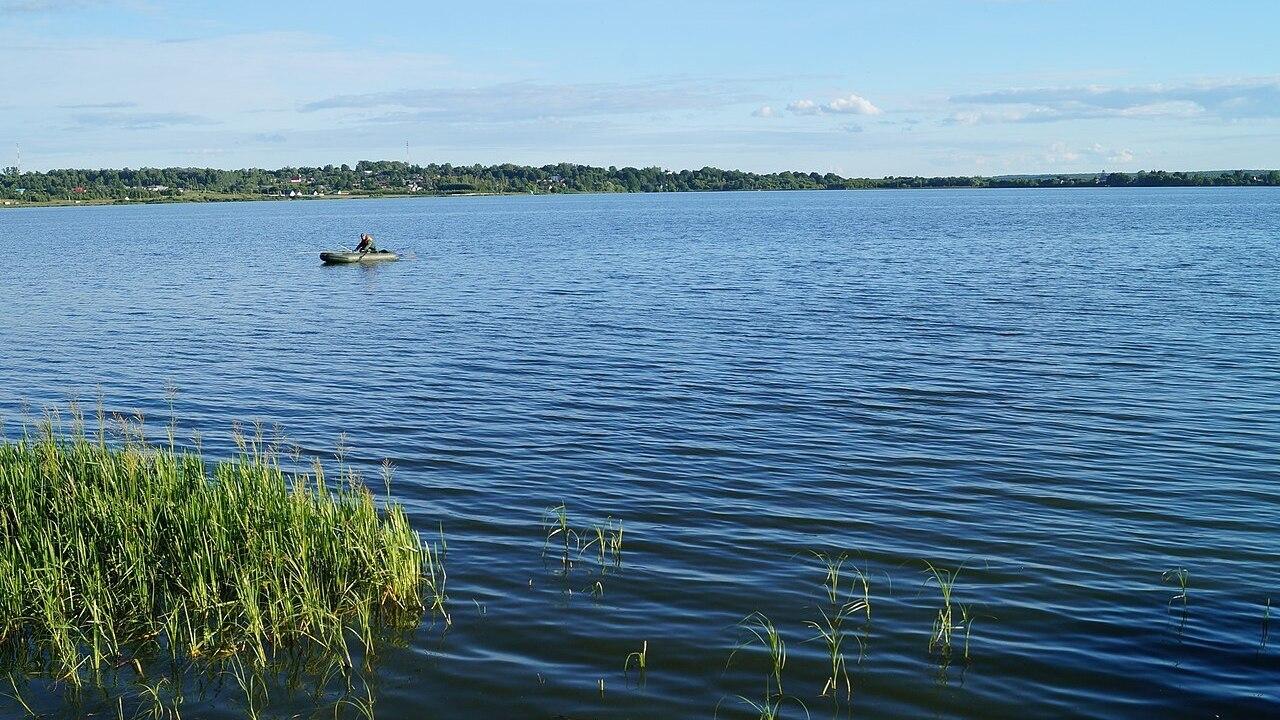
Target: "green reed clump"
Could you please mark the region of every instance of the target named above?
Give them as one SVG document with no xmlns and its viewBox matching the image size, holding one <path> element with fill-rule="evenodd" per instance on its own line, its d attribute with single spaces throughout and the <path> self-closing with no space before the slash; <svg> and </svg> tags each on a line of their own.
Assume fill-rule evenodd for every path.
<svg viewBox="0 0 1280 720">
<path fill-rule="evenodd" d="M 567 579 L 575 566 L 574 555 L 580 560 L 589 553 L 596 555 L 598 573 L 597 578 L 590 587 L 584 590 L 596 598 L 604 597 L 603 577 L 610 572 L 621 569 L 624 534 L 622 521 L 609 517 L 602 523 L 597 523 L 579 531 L 572 526 L 566 505 L 562 503 L 544 510 L 542 518 L 543 540 L 542 557 L 545 565 L 549 557 L 557 560 L 560 566 L 559 574 Z"/>
<path fill-rule="evenodd" d="M 595 546 L 599 566 L 602 573 L 611 566 L 615 569 L 621 566 L 621 557 L 624 533 L 622 522 L 609 517 L 604 523 L 592 526 L 587 533 L 590 540 L 581 547 L 583 554 Z"/>
<path fill-rule="evenodd" d="M 544 540 L 543 555 L 544 561 L 554 545 L 559 552 L 563 573 L 567 576 L 573 565 L 570 552 L 571 546 L 576 549 L 581 550 L 581 540 L 579 534 L 570 527 L 566 505 L 562 504 L 545 509 L 543 516 Z"/>
<path fill-rule="evenodd" d="M 265 667 L 275 656 L 304 646 L 351 664 L 353 637 L 368 653 L 379 628 L 415 628 L 427 606 L 443 611 L 443 572 L 438 555 L 425 547 L 400 507 L 390 503 L 380 510 L 372 494 L 349 469 L 341 486 L 330 489 L 318 461 L 309 473 L 286 473 L 260 439 L 236 438 L 243 451 L 237 458 L 210 466 L 196 453 L 144 444 L 142 431 L 124 434 L 123 446 L 108 445 L 104 434 L 87 438 L 79 421 L 72 433 L 60 434 L 47 422 L 38 433 L 15 442 L 0 442 L 0 655 L 34 658 L 41 672 L 74 686 L 141 659 L 167 655 L 174 661 L 236 662 L 251 668 Z"/>
<path fill-rule="evenodd" d="M 930 652 L 940 651 L 945 663 L 950 657 L 953 635 L 959 631 L 964 632 L 964 660 L 969 660 L 969 641 L 973 617 L 968 607 L 954 604 L 952 598 L 954 584 L 963 567 L 952 570 L 935 566 L 931 562 L 925 561 L 928 577 L 925 582 L 935 581 L 941 594 L 941 604 L 935 619 L 929 645 Z M 960 618 L 955 617 L 959 609 Z"/>
<path fill-rule="evenodd" d="M 819 620 L 804 621 L 806 625 L 814 629 L 818 634 L 815 640 L 822 640 L 826 648 L 829 664 L 828 673 L 820 695 L 836 697 L 842 685 L 847 699 L 852 696 L 852 686 L 844 651 L 844 641 L 850 636 L 845 626 L 847 620 L 854 615 L 864 615 L 866 624 L 870 622 L 871 612 L 869 580 L 865 572 L 854 566 L 845 571 L 848 554 L 844 553 L 834 556 L 824 552 L 811 551 L 826 570 L 823 584 L 829 607 L 819 609 Z M 863 639 L 854 633 L 853 638 L 859 645 L 859 662 L 865 647 Z M 848 583 L 843 582 L 847 576 Z"/>
</svg>

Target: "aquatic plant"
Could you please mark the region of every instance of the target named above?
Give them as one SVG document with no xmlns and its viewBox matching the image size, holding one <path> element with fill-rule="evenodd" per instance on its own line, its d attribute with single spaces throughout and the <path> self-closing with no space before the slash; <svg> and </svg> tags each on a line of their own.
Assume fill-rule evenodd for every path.
<svg viewBox="0 0 1280 720">
<path fill-rule="evenodd" d="M 848 557 L 846 553 L 842 553 L 834 558 L 825 552 L 815 551 L 809 551 L 825 566 L 826 572 L 824 583 L 830 604 L 834 605 L 839 602 L 839 593 L 841 570 Z"/>
<path fill-rule="evenodd" d="M 971 632 L 976 619 L 970 612 L 970 608 L 966 605 L 961 605 L 962 618 L 961 622 L 965 633 L 964 637 L 963 658 L 967 663 L 970 659 L 970 644 Z"/>
<path fill-rule="evenodd" d="M 446 600 L 445 587 L 447 579 L 442 553 L 443 541 L 441 545 L 423 543 L 421 547 L 423 558 L 422 569 L 423 567 L 422 582 L 427 600 L 427 607 L 433 612 L 433 617 L 437 616 L 443 619 L 446 626 L 452 624 L 452 618 L 446 607 Z"/>
<path fill-rule="evenodd" d="M 1185 611 L 1188 599 L 1189 578 L 1190 574 L 1188 570 L 1184 568 L 1179 567 L 1164 571 L 1162 575 L 1163 583 L 1176 585 L 1179 590 L 1178 594 L 1170 598 L 1167 604 L 1171 605 L 1180 600 Z"/>
<path fill-rule="evenodd" d="M 737 624 L 741 631 L 745 631 L 749 637 L 739 642 L 731 653 L 727 664 L 731 662 L 738 651 L 753 644 L 753 640 L 760 645 L 769 657 L 770 667 L 770 674 L 766 682 L 766 696 L 779 695 L 783 693 L 781 675 L 786 663 L 787 655 L 785 642 L 775 625 L 766 615 L 758 611 L 749 615 Z M 772 679 L 772 685 L 767 681 Z"/>
<path fill-rule="evenodd" d="M 929 647 L 930 654 L 939 650 L 946 658 L 950 656 L 953 634 L 958 630 L 965 630 L 965 656 L 968 660 L 968 645 L 969 639 L 968 622 L 971 618 L 968 607 L 960 606 L 961 616 L 960 622 L 956 621 L 956 608 L 953 604 L 952 597 L 954 584 L 963 566 L 953 571 L 935 566 L 928 561 L 924 561 L 927 567 L 926 573 L 930 576 L 926 579 L 926 584 L 931 581 L 936 583 L 941 593 L 941 604 L 934 621 Z"/>
<path fill-rule="evenodd" d="M 647 640 L 642 642 L 642 649 L 637 652 L 633 652 L 627 655 L 624 661 L 624 673 L 629 672 L 634 660 L 635 666 L 642 675 L 646 673 L 648 665 L 647 660 L 647 655 L 648 645 Z"/>
<path fill-rule="evenodd" d="M 623 527 L 621 521 L 615 521 L 611 516 L 602 524 L 591 527 L 588 532 L 591 538 L 580 550 L 584 553 L 595 546 L 599 567 L 603 573 L 610 565 L 615 568 L 620 567 L 623 542 Z"/>
<path fill-rule="evenodd" d="M 570 527 L 567 510 L 565 503 L 544 510 L 543 523 L 545 536 L 544 540 L 543 555 L 545 559 L 553 543 L 559 547 L 562 572 L 567 575 L 572 568 L 571 547 L 581 548 L 581 540 L 577 532 Z"/>
<path fill-rule="evenodd" d="M 332 488 L 318 460 L 308 473 L 286 473 L 259 433 L 235 436 L 242 453 L 235 458 L 210 465 L 197 453 L 147 445 L 141 416 L 121 421 L 121 445 L 108 445 L 102 422 L 97 437 L 88 437 L 78 414 L 71 433 L 57 433 L 51 420 L 18 441 L 0 443 L 0 607 L 0 670 L 31 667 L 71 688 L 132 666 L 143 676 L 143 663 L 167 655 L 173 662 L 230 663 L 252 709 L 261 690 L 255 678 L 279 656 L 323 656 L 350 668 L 358 651 L 368 659 L 383 630 L 406 631 L 416 627 L 426 609 L 445 615 L 444 570 L 438 549 L 424 545 L 398 504 L 379 505 L 353 472 Z"/>
<path fill-rule="evenodd" d="M 804 702 L 798 698 L 781 694 L 770 694 L 766 688 L 766 695 L 758 702 L 743 695 L 736 695 L 737 699 L 748 707 L 755 715 L 758 720 L 779 720 L 782 716 L 782 708 L 789 701 L 800 707 L 804 711 L 806 719 L 811 717 L 808 709 Z M 712 718 L 718 718 L 721 705 L 724 701 L 723 697 L 716 705 Z"/>
<path fill-rule="evenodd" d="M 1260 648 L 1265 649 L 1269 640 L 1270 628 L 1271 598 L 1267 597 L 1265 604 L 1262 625 Z"/>
<path fill-rule="evenodd" d="M 740 700 L 749 706 L 757 714 L 758 720 L 778 720 L 781 716 L 783 704 L 786 700 L 790 699 L 801 705 L 807 717 L 810 717 L 807 708 L 797 699 L 779 695 L 765 698 L 758 703 L 743 696 L 739 696 Z"/>
<path fill-rule="evenodd" d="M 853 615 L 863 614 L 866 622 L 870 622 L 871 614 L 869 583 L 867 575 L 861 569 L 854 567 L 846 589 L 842 579 L 845 575 L 844 567 L 849 555 L 844 553 L 834 556 L 824 552 L 810 551 L 825 568 L 824 587 L 830 608 L 819 608 L 819 619 L 804 622 L 819 634 L 813 640 L 821 640 L 825 644 L 829 661 L 828 673 L 820 694 L 835 696 L 842 684 L 849 698 L 852 694 L 852 683 L 849 676 L 844 651 L 844 643 L 848 635 L 844 628 L 845 621 Z M 864 639 L 853 635 L 859 646 L 859 661 L 865 648 Z"/>
<path fill-rule="evenodd" d="M 820 607 L 822 622 L 812 621 L 805 621 L 806 625 L 815 629 L 826 645 L 830 664 L 827 677 L 819 695 L 835 694 L 841 685 L 845 687 L 847 697 L 852 695 L 852 684 L 847 669 L 843 648 L 843 644 L 846 636 L 841 626 L 842 617 L 838 614 L 833 617 Z"/>
</svg>

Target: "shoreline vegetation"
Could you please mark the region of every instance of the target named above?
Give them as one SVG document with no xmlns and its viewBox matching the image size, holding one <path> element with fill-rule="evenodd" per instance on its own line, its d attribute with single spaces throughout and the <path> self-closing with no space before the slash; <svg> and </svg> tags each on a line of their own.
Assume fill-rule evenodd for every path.
<svg viewBox="0 0 1280 720">
<path fill-rule="evenodd" d="M 355 166 L 289 167 L 272 170 L 257 169 L 161 168 L 81 170 L 71 169 L 24 173 L 13 167 L 0 170 L 0 207 L 276 200 L 479 195 L 795 190 L 1132 187 L 1280 186 L 1280 170 L 1193 171 L 1040 175 L 848 178 L 830 173 L 777 172 L 764 174 L 714 168 L 674 171 L 661 168 L 597 167 L 564 163 L 537 167 L 506 164 L 461 166 L 443 164 L 413 165 L 397 161 L 360 161 Z"/>
<path fill-rule="evenodd" d="M 63 695 L 73 705 L 94 697 L 96 689 L 133 687 L 157 706 L 180 706 L 183 689 L 203 684 L 197 678 L 230 678 L 241 688 L 251 718 L 284 677 L 309 676 L 318 688 L 346 687 L 375 660 L 378 648 L 413 634 L 426 613 L 443 609 L 443 569 L 438 549 L 423 542 L 400 506 L 390 500 L 380 501 L 349 466 L 328 478 L 318 459 L 307 473 L 282 471 L 280 446 L 236 430 L 237 458 L 207 463 L 199 451 L 178 449 L 171 424 L 166 444 L 148 444 L 141 418 L 117 418 L 120 427 L 109 434 L 101 412 L 96 433 L 86 433 L 84 418 L 74 407 L 69 431 L 51 417 L 15 441 L 0 440 L 0 604 L 0 670 L 13 686 L 13 695 L 33 715 L 22 696 Z M 340 702 L 373 702 L 357 696 Z"/>
</svg>

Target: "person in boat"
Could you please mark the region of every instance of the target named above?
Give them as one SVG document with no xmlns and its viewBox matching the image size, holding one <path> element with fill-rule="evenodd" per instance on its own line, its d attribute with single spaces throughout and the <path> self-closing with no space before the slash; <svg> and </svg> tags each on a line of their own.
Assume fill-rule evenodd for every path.
<svg viewBox="0 0 1280 720">
<path fill-rule="evenodd" d="M 363 232 L 360 237 L 360 241 L 355 250 L 355 251 L 360 253 L 377 252 L 372 235 Z"/>
</svg>

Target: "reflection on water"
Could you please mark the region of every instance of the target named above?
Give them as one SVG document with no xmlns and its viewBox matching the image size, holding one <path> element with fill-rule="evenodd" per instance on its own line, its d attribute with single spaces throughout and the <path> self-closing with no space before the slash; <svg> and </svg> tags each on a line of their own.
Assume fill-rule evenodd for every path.
<svg viewBox="0 0 1280 720">
<path fill-rule="evenodd" d="M 6 698 L 15 707 L 41 718 L 126 717 L 178 718 L 183 716 L 270 717 L 376 717 L 381 658 L 402 655 L 409 639 L 404 635 L 379 637 L 376 645 L 382 654 L 353 653 L 353 664 L 323 648 L 294 647 L 271 655 L 264 664 L 247 655 L 177 660 L 159 646 L 119 660 L 117 667 L 82 678 L 77 684 L 51 674 L 38 658 L 22 652 L 23 647 L 7 644 L 0 656 L 0 670 L 11 682 Z"/>
</svg>

